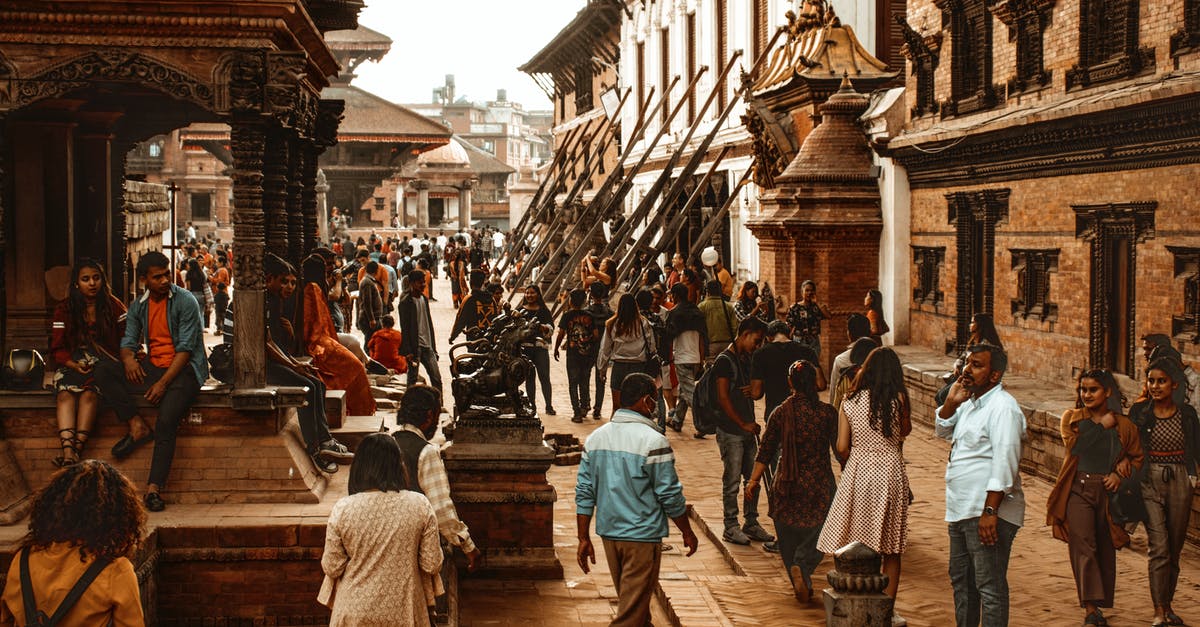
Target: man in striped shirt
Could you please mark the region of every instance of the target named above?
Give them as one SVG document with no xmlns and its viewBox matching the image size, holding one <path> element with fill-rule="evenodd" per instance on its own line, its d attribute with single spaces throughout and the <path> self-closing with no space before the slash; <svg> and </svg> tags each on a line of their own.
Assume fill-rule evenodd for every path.
<svg viewBox="0 0 1200 627">
<path fill-rule="evenodd" d="M 576 494 L 579 544 L 577 558 L 583 572 L 590 572 L 588 562 L 595 563 L 595 552 L 589 535 L 594 510 L 599 509 L 596 524 L 619 598 L 618 612 L 611 625 L 643 626 L 649 623 L 651 597 L 658 577 L 663 539 L 668 535 L 667 518 L 671 519 L 681 532 L 690 557 L 697 550 L 697 540 L 686 515 L 686 504 L 675 468 L 673 452 L 667 439 L 656 427 L 659 390 L 652 377 L 641 373 L 627 375 L 620 385 L 621 409 L 617 410 L 610 421 L 594 431 L 586 440 L 578 472 Z"/>
</svg>

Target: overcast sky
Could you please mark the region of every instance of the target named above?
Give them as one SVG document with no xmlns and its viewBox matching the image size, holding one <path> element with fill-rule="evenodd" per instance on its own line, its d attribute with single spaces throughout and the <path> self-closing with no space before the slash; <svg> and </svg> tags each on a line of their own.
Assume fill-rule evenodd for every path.
<svg viewBox="0 0 1200 627">
<path fill-rule="evenodd" d="M 528 110 L 552 108 L 551 102 L 528 75 L 516 69 L 543 47 L 566 25 L 585 4 L 584 0 L 370 0 L 360 15 L 360 24 L 389 36 L 394 42 L 391 51 L 381 63 L 366 63 L 359 67 L 355 85 L 396 102 L 423 103 L 431 101 L 431 90 L 442 85 L 446 74 L 456 75 L 456 95 L 476 101 L 495 100 L 497 89 L 508 89 L 508 100 L 520 103 Z"/>
</svg>

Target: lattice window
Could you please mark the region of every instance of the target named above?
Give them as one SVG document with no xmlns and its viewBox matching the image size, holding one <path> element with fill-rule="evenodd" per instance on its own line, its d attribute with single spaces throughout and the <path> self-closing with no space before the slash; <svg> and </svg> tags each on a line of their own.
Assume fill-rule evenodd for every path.
<svg viewBox="0 0 1200 627">
<path fill-rule="evenodd" d="M 728 44 L 728 2 L 719 0 L 715 3 L 715 35 L 716 39 L 715 46 L 716 59 L 714 65 L 716 71 L 711 73 L 714 77 L 723 74 L 729 55 Z M 718 110 L 723 110 L 727 103 L 727 83 L 714 87 L 718 90 Z"/>
<path fill-rule="evenodd" d="M 944 301 L 944 293 L 938 289 L 941 269 L 944 263 L 945 255 L 945 247 L 934 247 L 912 246 L 914 264 L 917 274 L 917 284 L 913 291 L 913 299 L 915 304 L 926 304 L 936 306 Z"/>
<path fill-rule="evenodd" d="M 1181 315 L 1174 315 L 1172 319 L 1172 335 L 1181 340 L 1200 344 L 1200 248 L 1166 246 L 1174 256 L 1174 275 L 1177 280 L 1183 279 L 1183 311 Z"/>
<path fill-rule="evenodd" d="M 912 116 L 917 117 L 938 112 L 938 107 L 934 91 L 934 77 L 939 61 L 938 52 L 941 40 L 940 34 L 930 37 L 923 37 L 908 25 L 906 21 L 897 16 L 896 23 L 902 30 L 904 44 L 899 51 L 913 63 L 911 71 L 916 81 L 915 103 L 911 110 Z"/>
<path fill-rule="evenodd" d="M 670 73 L 670 33 L 669 29 L 665 28 L 660 31 L 660 87 L 664 101 L 664 105 L 661 110 L 661 118 L 664 125 L 669 117 L 670 105 L 670 95 L 667 90 L 671 82 Z"/>
<path fill-rule="evenodd" d="M 768 4 L 767 0 L 752 0 L 752 47 L 753 57 L 750 62 L 757 58 L 763 53 L 770 38 L 770 28 L 769 21 Z"/>
<path fill-rule="evenodd" d="M 1050 302 L 1050 274 L 1058 271 L 1059 249 L 1045 250 L 1033 250 L 1011 249 L 1013 270 L 1017 272 L 1017 298 L 1012 300 L 1012 316 L 1026 319 L 1033 317 L 1044 321 L 1057 319 L 1057 304 Z"/>
<path fill-rule="evenodd" d="M 1008 27 L 1009 40 L 1015 42 L 1016 54 L 1016 77 L 1008 83 L 1008 91 L 1012 93 L 1047 85 L 1050 81 L 1050 73 L 1044 69 L 1043 37 L 1044 31 L 1049 22 L 1054 0 L 1000 0 L 991 4 L 991 12 Z"/>
<path fill-rule="evenodd" d="M 575 101 L 576 115 L 582 114 L 591 110 L 594 106 L 593 84 L 594 72 L 590 62 L 584 62 L 577 65 L 574 70 L 575 82 Z"/>
<path fill-rule="evenodd" d="M 647 82 L 645 58 L 645 42 L 640 42 L 636 44 L 636 60 L 635 58 L 637 73 L 637 98 L 638 106 L 641 107 L 645 103 Z"/>
<path fill-rule="evenodd" d="M 991 108 L 996 102 L 992 82 L 992 16 L 983 0 L 934 0 L 947 18 L 951 34 L 951 98 L 942 108 L 943 117 L 968 113 Z"/>
<path fill-rule="evenodd" d="M 696 20 L 696 15 L 693 13 L 686 16 L 686 78 L 689 82 L 697 71 Z M 688 118 L 689 125 L 694 122 L 697 110 L 695 90 L 690 90 L 687 95 L 688 100 L 687 104 Z"/>
<path fill-rule="evenodd" d="M 955 285 L 956 305 L 956 346 L 959 351 L 965 348 L 970 334 L 969 329 L 971 317 L 976 313 L 993 314 L 995 274 L 994 261 L 996 226 L 1008 220 L 1011 190 L 1003 188 L 947 193 L 948 222 L 955 226 L 957 276 Z"/>
<path fill-rule="evenodd" d="M 1139 0 L 1081 0 L 1080 41 L 1079 63 L 1066 73 L 1066 88 L 1084 87 L 1134 76 L 1145 69 L 1154 69 L 1154 49 L 1138 47 Z"/>
<path fill-rule="evenodd" d="M 1200 48 L 1200 0 L 1184 0 L 1184 28 L 1172 35 L 1170 42 L 1171 54 L 1174 56 Z"/>
</svg>

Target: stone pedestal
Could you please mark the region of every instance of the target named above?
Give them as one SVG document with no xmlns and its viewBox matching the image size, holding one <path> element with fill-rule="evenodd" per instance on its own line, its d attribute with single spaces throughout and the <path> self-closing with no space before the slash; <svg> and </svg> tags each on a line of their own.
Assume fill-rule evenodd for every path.
<svg viewBox="0 0 1200 627">
<path fill-rule="evenodd" d="M 510 579 L 557 579 L 564 575 L 555 553 L 553 539 L 553 506 L 557 497 L 555 489 L 547 482 L 546 473 L 555 459 L 555 450 L 543 443 L 543 426 L 538 418 L 518 418 L 512 415 L 492 417 L 472 408 L 463 412 L 455 425 L 452 442 L 444 449 L 443 455 L 451 486 L 451 493 L 460 517 L 469 527 L 474 541 L 485 556 L 481 575 Z"/>
<path fill-rule="evenodd" d="M 835 570 L 826 575 L 832 587 L 823 591 L 827 627 L 891 627 L 895 600 L 883 593 L 889 578 L 881 573 L 881 556 L 871 548 L 858 542 L 854 542 L 835 552 Z"/>
</svg>

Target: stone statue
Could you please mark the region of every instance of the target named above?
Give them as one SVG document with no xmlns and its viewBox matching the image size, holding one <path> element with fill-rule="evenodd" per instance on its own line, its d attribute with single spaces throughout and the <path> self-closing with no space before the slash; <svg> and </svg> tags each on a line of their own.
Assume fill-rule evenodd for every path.
<svg viewBox="0 0 1200 627">
<path fill-rule="evenodd" d="M 457 344 L 451 348 L 452 391 L 455 401 L 456 414 L 463 419 L 494 418 L 509 414 L 518 418 L 535 418 L 533 406 L 525 396 L 523 390 L 524 383 L 533 370 L 533 365 L 524 355 L 523 348 L 535 346 L 540 337 L 539 326 L 536 320 L 516 312 L 497 316 L 486 329 L 468 331 L 468 341 Z M 466 347 L 467 352 L 455 355 L 455 350 Z"/>
</svg>

